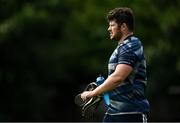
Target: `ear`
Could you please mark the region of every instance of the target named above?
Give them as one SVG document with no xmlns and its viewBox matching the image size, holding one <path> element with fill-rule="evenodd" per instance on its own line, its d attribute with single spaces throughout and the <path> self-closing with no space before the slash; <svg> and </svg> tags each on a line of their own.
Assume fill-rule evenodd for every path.
<svg viewBox="0 0 180 123">
<path fill-rule="evenodd" d="M 123 23 L 121 26 L 121 30 L 124 31 L 125 31 L 125 30 L 127 27 L 126 23 Z"/>
</svg>

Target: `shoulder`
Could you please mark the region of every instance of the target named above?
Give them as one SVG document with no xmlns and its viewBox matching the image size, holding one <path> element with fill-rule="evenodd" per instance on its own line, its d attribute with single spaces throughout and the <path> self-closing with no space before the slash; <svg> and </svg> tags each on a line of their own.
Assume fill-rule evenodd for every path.
<svg viewBox="0 0 180 123">
<path fill-rule="evenodd" d="M 132 36 L 130 40 L 132 40 L 127 43 L 127 44 L 131 52 L 135 54 L 139 59 L 144 58 L 144 52 L 142 44 L 139 38 L 133 36 L 133 38 Z"/>
<path fill-rule="evenodd" d="M 134 50 L 140 48 L 142 45 L 140 40 L 138 40 L 140 39 L 134 36 L 133 36 L 129 38 L 127 42 L 126 44 L 125 42 L 125 45 L 126 47 L 131 49 Z"/>
<path fill-rule="evenodd" d="M 138 40 L 140 39 L 134 36 L 131 37 L 127 39 L 121 44 L 120 43 L 120 47 L 117 49 L 121 52 L 133 52 L 139 49 L 139 47 L 140 49 L 142 45 L 140 40 Z"/>
</svg>

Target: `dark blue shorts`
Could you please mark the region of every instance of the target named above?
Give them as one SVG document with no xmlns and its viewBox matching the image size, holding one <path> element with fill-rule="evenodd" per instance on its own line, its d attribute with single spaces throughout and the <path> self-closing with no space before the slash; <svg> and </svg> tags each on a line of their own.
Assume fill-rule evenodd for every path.
<svg viewBox="0 0 180 123">
<path fill-rule="evenodd" d="M 110 115 L 106 114 L 104 117 L 103 121 L 104 123 L 107 122 L 139 122 L 146 123 L 147 121 L 147 116 L 144 114 L 128 114 L 114 115 Z"/>
</svg>

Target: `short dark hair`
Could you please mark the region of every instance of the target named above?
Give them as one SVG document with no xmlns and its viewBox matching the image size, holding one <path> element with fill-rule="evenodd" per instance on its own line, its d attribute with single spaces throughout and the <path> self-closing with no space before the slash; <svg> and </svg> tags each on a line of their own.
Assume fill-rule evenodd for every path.
<svg viewBox="0 0 180 123">
<path fill-rule="evenodd" d="M 115 20 L 118 25 L 121 25 L 122 23 L 126 23 L 128 27 L 129 30 L 132 31 L 133 31 L 134 27 L 134 17 L 133 12 L 130 8 L 124 7 L 118 7 L 120 8 L 116 8 L 110 11 L 109 12 L 107 16 L 108 21 L 110 21 Z"/>
</svg>

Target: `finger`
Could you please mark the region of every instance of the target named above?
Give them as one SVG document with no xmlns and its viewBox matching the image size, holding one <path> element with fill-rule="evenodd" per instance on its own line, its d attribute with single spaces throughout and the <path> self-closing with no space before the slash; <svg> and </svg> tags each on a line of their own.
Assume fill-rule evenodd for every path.
<svg viewBox="0 0 180 123">
<path fill-rule="evenodd" d="M 81 96 L 82 100 L 85 101 L 86 99 L 85 93 L 82 93 Z"/>
</svg>

